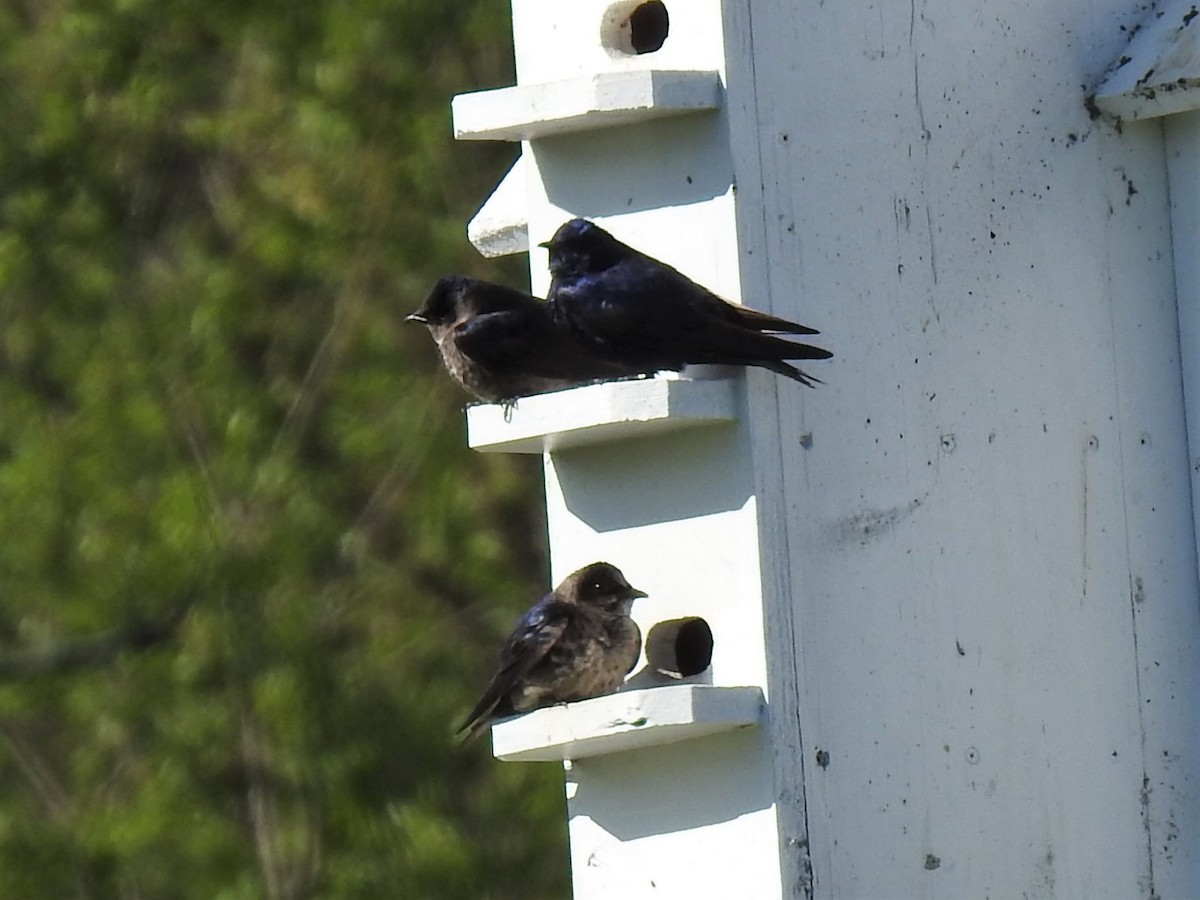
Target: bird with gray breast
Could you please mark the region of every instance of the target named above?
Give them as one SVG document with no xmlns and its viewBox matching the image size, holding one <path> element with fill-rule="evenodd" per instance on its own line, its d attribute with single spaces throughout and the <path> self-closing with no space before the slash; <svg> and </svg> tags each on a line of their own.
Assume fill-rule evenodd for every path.
<svg viewBox="0 0 1200 900">
<path fill-rule="evenodd" d="M 518 397 L 585 384 L 596 380 L 636 374 L 618 362 L 602 359 L 576 341 L 570 331 L 557 322 L 548 304 L 526 293 L 486 281 L 457 275 L 441 278 L 419 309 L 405 319 L 425 325 L 435 340 L 448 373 L 469 392 L 482 401 L 511 404 Z"/>
<path fill-rule="evenodd" d="M 641 649 L 641 632 L 630 616 L 633 601 L 648 595 L 630 585 L 619 569 L 605 562 L 595 562 L 572 573 L 522 615 L 501 650 L 498 668 L 481 698 L 459 728 L 470 739 L 489 727 L 495 719 L 555 704 L 589 699 L 616 691 L 636 663 Z"/>
</svg>

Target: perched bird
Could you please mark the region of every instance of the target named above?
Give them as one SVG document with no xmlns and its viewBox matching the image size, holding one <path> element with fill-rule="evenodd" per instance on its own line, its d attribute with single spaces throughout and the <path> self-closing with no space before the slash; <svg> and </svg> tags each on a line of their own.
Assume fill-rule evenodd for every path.
<svg viewBox="0 0 1200 900">
<path fill-rule="evenodd" d="M 481 698 L 459 728 L 470 739 L 487 728 L 494 719 L 559 703 L 588 699 L 615 691 L 635 664 L 641 650 L 641 633 L 629 615 L 633 600 L 648 596 L 630 585 L 620 570 L 608 563 L 595 562 L 569 575 L 552 593 L 548 593 L 523 614 L 500 652 L 498 669 Z"/>
<path fill-rule="evenodd" d="M 577 343 L 570 331 L 557 322 L 548 304 L 522 291 L 464 276 L 450 276 L 440 279 L 420 308 L 405 319 L 426 325 L 436 342 L 447 370 L 469 393 L 486 402 L 512 402 L 516 397 L 574 386 L 603 378 L 621 377 L 632 373 L 618 363 L 605 361 Z"/>
<path fill-rule="evenodd" d="M 814 329 L 723 300 L 667 264 L 639 252 L 587 220 L 575 218 L 561 226 L 550 241 L 540 245 L 548 248 L 552 280 L 548 300 L 557 318 L 571 329 L 577 340 L 597 354 L 635 371 L 679 370 L 686 365 L 705 364 L 760 366 L 811 386 L 818 381 L 784 360 L 830 358 L 833 353 L 813 345 L 786 340 L 768 332 L 810 335 L 819 333 Z"/>
</svg>

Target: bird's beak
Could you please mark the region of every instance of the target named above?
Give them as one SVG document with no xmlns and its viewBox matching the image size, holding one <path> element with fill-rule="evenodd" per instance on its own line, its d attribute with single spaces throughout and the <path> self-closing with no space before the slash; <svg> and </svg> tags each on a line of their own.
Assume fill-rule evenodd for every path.
<svg viewBox="0 0 1200 900">
<path fill-rule="evenodd" d="M 413 322 L 423 324 L 428 324 L 429 321 L 426 316 L 419 312 L 415 312 L 405 317 L 404 322 Z"/>
<path fill-rule="evenodd" d="M 630 587 L 629 592 L 628 592 L 631 599 L 647 598 L 649 596 L 646 592 Z"/>
<path fill-rule="evenodd" d="M 541 248 L 550 249 L 552 246 L 552 241 L 543 241 L 545 242 L 540 242 L 537 246 Z"/>
</svg>

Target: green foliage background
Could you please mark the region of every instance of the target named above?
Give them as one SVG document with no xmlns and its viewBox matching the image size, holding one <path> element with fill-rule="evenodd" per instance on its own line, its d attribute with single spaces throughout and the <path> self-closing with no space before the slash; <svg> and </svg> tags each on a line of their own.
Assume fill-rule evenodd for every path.
<svg viewBox="0 0 1200 900">
<path fill-rule="evenodd" d="M 440 372 L 425 329 L 401 323 L 440 274 L 458 270 L 520 285 L 522 260 L 487 264 L 465 242 L 465 223 L 514 157 L 511 146 L 453 144 L 448 109 L 453 93 L 512 82 L 511 30 L 504 0 L 255 0 L 6 0 L 0 17 L 0 898 L 550 898 L 568 894 L 560 769 L 494 763 L 484 744 L 455 749 L 449 731 L 480 690 L 512 617 L 545 587 L 544 530 L 536 464 L 468 452 L 460 409 L 466 397 Z"/>
</svg>

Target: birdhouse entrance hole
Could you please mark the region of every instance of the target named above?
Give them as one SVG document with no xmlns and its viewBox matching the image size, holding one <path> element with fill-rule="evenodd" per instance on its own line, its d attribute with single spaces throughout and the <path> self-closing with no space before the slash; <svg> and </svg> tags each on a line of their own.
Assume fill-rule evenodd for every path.
<svg viewBox="0 0 1200 900">
<path fill-rule="evenodd" d="M 687 617 L 658 623 L 651 629 L 646 641 L 646 656 L 650 667 L 660 674 L 676 679 L 692 677 L 705 671 L 711 664 L 714 642 L 712 630 L 706 621 L 699 617 Z"/>
<path fill-rule="evenodd" d="M 605 15 L 601 32 L 602 44 L 614 55 L 641 55 L 659 50 L 667 39 L 669 28 L 669 16 L 665 4 L 659 0 L 648 0 L 648 2 L 619 3 L 609 8 Z"/>
</svg>

